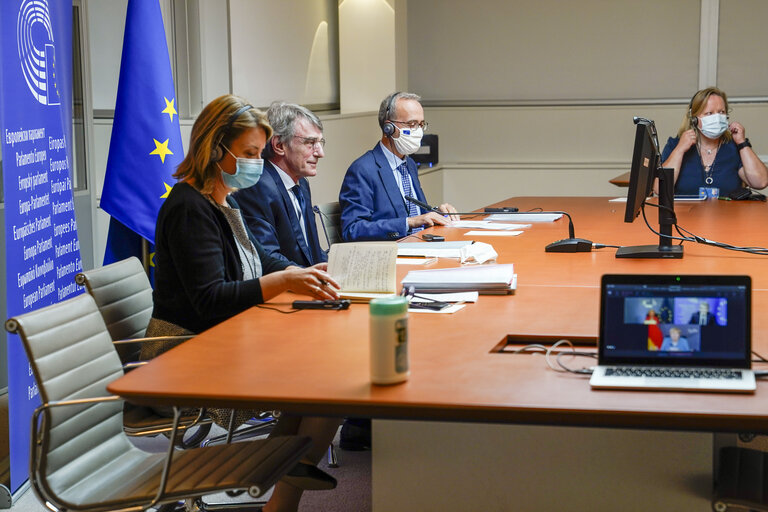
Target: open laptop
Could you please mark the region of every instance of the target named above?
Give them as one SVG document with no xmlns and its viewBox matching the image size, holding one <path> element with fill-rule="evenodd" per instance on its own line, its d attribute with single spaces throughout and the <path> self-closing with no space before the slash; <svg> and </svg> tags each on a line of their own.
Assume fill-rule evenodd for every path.
<svg viewBox="0 0 768 512">
<path fill-rule="evenodd" d="M 660 275 L 603 275 L 601 283 L 599 350 L 598 365 L 589 381 L 592 388 L 621 388 L 702 391 L 751 392 L 756 389 L 755 378 L 751 366 L 751 280 L 748 276 Z"/>
</svg>

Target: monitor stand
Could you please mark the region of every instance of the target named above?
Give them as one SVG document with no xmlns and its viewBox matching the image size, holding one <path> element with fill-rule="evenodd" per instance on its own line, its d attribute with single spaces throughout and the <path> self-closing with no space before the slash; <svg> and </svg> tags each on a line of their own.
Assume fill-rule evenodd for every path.
<svg viewBox="0 0 768 512">
<path fill-rule="evenodd" d="M 683 257 L 683 245 L 673 245 L 671 237 L 672 233 L 672 226 L 676 224 L 676 217 L 674 211 L 674 169 L 660 167 L 657 171 L 659 182 L 659 207 L 658 211 L 659 225 L 659 245 L 630 246 L 622 247 L 616 250 L 615 258 L 673 258 L 678 259 Z"/>
</svg>

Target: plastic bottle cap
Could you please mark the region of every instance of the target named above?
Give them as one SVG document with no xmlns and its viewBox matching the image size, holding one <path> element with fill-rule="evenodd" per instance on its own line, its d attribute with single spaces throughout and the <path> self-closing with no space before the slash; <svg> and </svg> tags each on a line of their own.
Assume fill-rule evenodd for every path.
<svg viewBox="0 0 768 512">
<path fill-rule="evenodd" d="M 398 296 L 393 296 L 391 297 L 385 297 L 372 299 L 369 304 L 370 314 L 373 315 L 379 315 L 402 314 L 407 312 L 408 306 L 408 302 L 406 297 Z"/>
</svg>

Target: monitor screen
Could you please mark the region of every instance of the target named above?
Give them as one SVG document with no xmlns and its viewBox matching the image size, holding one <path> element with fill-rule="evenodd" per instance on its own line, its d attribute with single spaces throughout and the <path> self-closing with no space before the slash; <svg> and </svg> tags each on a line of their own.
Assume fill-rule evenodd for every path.
<svg viewBox="0 0 768 512">
<path fill-rule="evenodd" d="M 636 132 L 625 214 L 625 222 L 630 223 L 638 216 L 645 200 L 651 193 L 660 158 L 655 137 L 655 127 L 653 121 L 639 120 L 636 127 Z"/>
<path fill-rule="evenodd" d="M 750 350 L 750 307 L 751 286 L 749 276 L 642 276 L 604 276 L 601 301 L 600 354 L 601 363 L 642 363 L 661 362 L 672 365 L 740 366 L 740 362 L 747 361 Z"/>
</svg>

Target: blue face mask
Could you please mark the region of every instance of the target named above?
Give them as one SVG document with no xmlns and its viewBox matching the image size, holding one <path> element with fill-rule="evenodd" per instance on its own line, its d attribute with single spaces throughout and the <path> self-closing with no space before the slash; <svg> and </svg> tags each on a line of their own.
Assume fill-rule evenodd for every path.
<svg viewBox="0 0 768 512">
<path fill-rule="evenodd" d="M 231 188 L 245 189 L 255 185 L 259 180 L 263 171 L 263 159 L 253 159 L 236 157 L 226 146 L 222 146 L 236 159 L 236 170 L 235 174 L 230 174 L 222 170 L 222 177 L 225 185 Z"/>
</svg>

